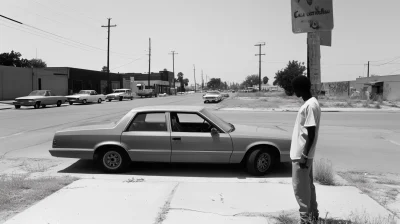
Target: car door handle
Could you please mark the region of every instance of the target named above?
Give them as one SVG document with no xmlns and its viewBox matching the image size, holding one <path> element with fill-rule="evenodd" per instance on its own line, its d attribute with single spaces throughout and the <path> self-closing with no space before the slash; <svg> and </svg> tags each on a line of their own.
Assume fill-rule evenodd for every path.
<svg viewBox="0 0 400 224">
<path fill-rule="evenodd" d="M 172 140 L 176 141 L 180 141 L 181 139 L 181 137 L 173 137 Z"/>
</svg>

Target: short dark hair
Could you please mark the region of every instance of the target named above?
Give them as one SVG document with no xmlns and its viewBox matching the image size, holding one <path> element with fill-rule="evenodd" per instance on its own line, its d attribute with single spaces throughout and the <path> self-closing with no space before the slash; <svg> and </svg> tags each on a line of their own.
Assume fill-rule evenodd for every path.
<svg viewBox="0 0 400 224">
<path fill-rule="evenodd" d="M 296 77 L 292 80 L 292 85 L 293 89 L 297 89 L 303 91 L 310 91 L 311 89 L 311 83 L 309 79 L 306 76 L 300 75 Z"/>
</svg>

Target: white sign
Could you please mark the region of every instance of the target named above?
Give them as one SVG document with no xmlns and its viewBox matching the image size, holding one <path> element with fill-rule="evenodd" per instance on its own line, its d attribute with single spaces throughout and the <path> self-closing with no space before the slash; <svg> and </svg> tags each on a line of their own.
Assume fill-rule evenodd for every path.
<svg viewBox="0 0 400 224">
<path fill-rule="evenodd" d="M 293 33 L 301 33 L 321 31 L 328 31 L 332 30 L 334 26 L 333 21 L 333 5 L 332 0 L 291 0 L 292 18 L 292 29 Z"/>
</svg>

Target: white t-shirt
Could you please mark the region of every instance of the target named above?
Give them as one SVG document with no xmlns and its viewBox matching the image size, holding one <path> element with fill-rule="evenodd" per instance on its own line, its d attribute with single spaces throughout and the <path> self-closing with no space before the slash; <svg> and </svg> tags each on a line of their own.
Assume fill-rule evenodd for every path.
<svg viewBox="0 0 400 224">
<path fill-rule="evenodd" d="M 315 126 L 316 128 L 315 138 L 312 146 L 309 152 L 308 157 L 313 159 L 315 152 L 315 150 L 318 138 L 320 120 L 321 114 L 321 110 L 318 102 L 316 98 L 312 97 L 304 103 L 299 110 L 293 131 L 291 145 L 290 153 L 290 157 L 292 160 L 299 159 L 304 151 L 306 142 L 308 138 L 307 127 Z"/>
</svg>

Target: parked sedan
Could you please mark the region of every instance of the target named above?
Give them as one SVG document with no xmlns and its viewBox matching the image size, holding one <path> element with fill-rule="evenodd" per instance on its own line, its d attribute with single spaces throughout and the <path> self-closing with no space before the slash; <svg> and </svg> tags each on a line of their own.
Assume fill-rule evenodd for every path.
<svg viewBox="0 0 400 224">
<path fill-rule="evenodd" d="M 243 163 L 250 174 L 257 175 L 263 175 L 270 171 L 275 164 L 290 161 L 289 152 L 291 140 L 287 132 L 277 128 L 265 128 L 231 124 L 221 119 L 203 107 L 185 106 L 153 106 L 133 109 L 117 122 L 106 124 L 74 127 L 55 132 L 52 147 L 49 151 L 52 156 L 95 160 L 107 172 L 123 172 L 132 162 L 205 163 Z"/>
<path fill-rule="evenodd" d="M 59 107 L 68 100 L 65 96 L 56 96 L 52 94 L 50 90 L 33 90 L 28 96 L 16 98 L 14 102 L 13 103 L 16 109 L 18 109 L 22 106 L 32 106 L 36 109 L 40 108 L 40 107 L 44 108 L 48 105 L 57 105 L 57 107 Z"/>
<path fill-rule="evenodd" d="M 220 92 L 216 91 L 210 91 L 203 95 L 204 104 L 205 103 L 214 102 L 218 102 L 222 101 L 223 98 Z"/>
<path fill-rule="evenodd" d="M 128 99 L 133 100 L 133 96 L 132 91 L 131 89 L 115 89 L 113 93 L 106 95 L 106 100 L 110 101 L 109 102 L 113 100 L 117 100 L 122 101 L 124 99 Z"/>
<path fill-rule="evenodd" d="M 81 103 L 85 104 L 89 102 L 93 103 L 94 102 L 100 103 L 103 101 L 105 101 L 105 95 L 102 94 L 98 94 L 96 91 L 92 90 L 81 90 L 78 94 L 66 96 L 70 105 L 71 105 L 74 103 Z"/>
</svg>

